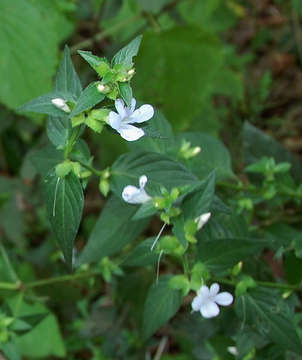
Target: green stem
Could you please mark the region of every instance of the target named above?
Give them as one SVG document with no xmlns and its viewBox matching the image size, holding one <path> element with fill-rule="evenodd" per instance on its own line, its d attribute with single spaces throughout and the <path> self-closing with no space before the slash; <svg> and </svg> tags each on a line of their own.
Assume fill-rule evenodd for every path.
<svg viewBox="0 0 302 360">
<path fill-rule="evenodd" d="M 64 158 L 67 160 L 76 142 L 81 130 L 81 126 L 79 126 L 74 129 L 66 147 L 64 151 Z"/>
<path fill-rule="evenodd" d="M 24 288 L 26 289 L 30 289 L 34 288 L 48 285 L 58 283 L 71 281 L 93 277 L 97 276 L 101 274 L 101 271 L 94 271 L 92 272 L 82 272 L 74 274 L 70 274 L 56 277 L 39 280 L 31 282 L 24 284 Z"/>
<path fill-rule="evenodd" d="M 10 283 L 0 282 L 0 290 L 18 290 L 22 287 L 21 283 Z"/>
<path fill-rule="evenodd" d="M 109 28 L 98 33 L 94 36 L 75 45 L 70 49 L 71 54 L 76 54 L 77 50 L 89 48 L 93 45 L 94 42 L 98 42 L 102 40 L 110 35 L 112 35 L 128 25 L 134 22 L 140 18 L 140 15 L 136 15 L 134 16 L 129 18 L 125 20 L 124 21 L 114 25 Z"/>
<path fill-rule="evenodd" d="M 264 281 L 255 281 L 255 283 L 259 286 L 261 286 L 271 288 L 276 288 L 282 290 L 302 291 L 301 284 L 296 284 L 292 285 L 292 284 L 279 283 Z M 234 281 L 229 279 L 213 279 L 216 281 L 225 284 L 233 286 L 236 286 L 237 284 L 238 283 Z"/>
<path fill-rule="evenodd" d="M 76 160 L 80 165 L 88 170 L 92 173 L 96 175 L 97 176 L 102 176 L 103 171 L 101 170 L 95 169 L 95 168 L 91 166 L 86 164 L 79 160 Z"/>
<path fill-rule="evenodd" d="M 232 183 L 227 182 L 223 182 L 219 181 L 221 182 L 217 182 L 217 186 L 220 187 L 228 188 L 237 191 L 247 191 L 252 192 L 256 194 L 261 194 L 262 189 L 257 188 L 252 185 L 246 184 L 240 184 L 240 185 Z M 291 197 L 295 197 L 302 198 L 302 195 L 296 192 L 294 193 L 283 191 L 278 190 L 277 192 L 279 195 Z"/>
<path fill-rule="evenodd" d="M 183 267 L 184 271 L 184 273 L 188 278 L 189 274 L 189 267 L 188 258 L 186 254 L 184 254 L 182 258 Z"/>
</svg>

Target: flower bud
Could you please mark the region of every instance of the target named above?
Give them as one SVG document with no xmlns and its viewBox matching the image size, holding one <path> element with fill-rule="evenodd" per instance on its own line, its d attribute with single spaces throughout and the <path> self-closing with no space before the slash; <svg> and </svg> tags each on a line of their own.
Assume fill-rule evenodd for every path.
<svg viewBox="0 0 302 360">
<path fill-rule="evenodd" d="M 99 189 L 100 191 L 104 196 L 105 198 L 108 194 L 110 189 L 110 184 L 107 179 L 104 179 L 104 178 L 100 181 L 99 185 Z"/>
<path fill-rule="evenodd" d="M 71 111 L 70 107 L 69 107 L 64 99 L 60 98 L 55 98 L 51 100 L 52 104 L 59 109 L 67 113 L 70 113 Z"/>
<path fill-rule="evenodd" d="M 68 160 L 57 165 L 55 169 L 56 173 L 56 174 L 59 178 L 63 178 L 69 174 L 69 173 L 72 169 L 72 163 Z"/>
<path fill-rule="evenodd" d="M 110 91 L 110 87 L 106 85 L 99 83 L 97 86 L 97 88 L 98 92 L 106 94 L 107 93 Z"/>
<path fill-rule="evenodd" d="M 133 69 L 128 70 L 127 74 L 130 76 L 133 76 L 135 74 L 135 70 L 132 68 Z"/>
<path fill-rule="evenodd" d="M 197 229 L 198 231 L 207 223 L 211 216 L 211 213 L 209 212 L 207 213 L 201 214 L 200 216 L 195 219 L 195 223 L 197 224 Z"/>
</svg>

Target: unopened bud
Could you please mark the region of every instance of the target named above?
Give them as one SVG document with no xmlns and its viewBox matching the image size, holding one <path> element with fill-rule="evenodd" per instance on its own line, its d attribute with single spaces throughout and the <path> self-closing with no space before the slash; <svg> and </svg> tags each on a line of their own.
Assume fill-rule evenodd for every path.
<svg viewBox="0 0 302 360">
<path fill-rule="evenodd" d="M 97 90 L 101 93 L 106 93 L 110 91 L 110 89 L 107 85 L 99 84 L 97 86 Z"/>
<path fill-rule="evenodd" d="M 195 219 L 195 223 L 197 224 L 197 230 L 199 230 L 207 223 L 211 216 L 211 213 L 209 212 L 207 213 L 205 213 L 201 215 Z"/>
<path fill-rule="evenodd" d="M 59 109 L 67 113 L 70 113 L 71 111 L 70 107 L 69 107 L 64 99 L 60 98 L 55 98 L 51 100 L 52 104 L 58 108 Z"/>
<path fill-rule="evenodd" d="M 131 69 L 126 73 L 130 76 L 134 75 L 135 71 L 133 68 Z"/>
<path fill-rule="evenodd" d="M 201 151 L 201 148 L 198 146 L 194 148 L 192 154 L 194 156 L 198 155 Z"/>
</svg>

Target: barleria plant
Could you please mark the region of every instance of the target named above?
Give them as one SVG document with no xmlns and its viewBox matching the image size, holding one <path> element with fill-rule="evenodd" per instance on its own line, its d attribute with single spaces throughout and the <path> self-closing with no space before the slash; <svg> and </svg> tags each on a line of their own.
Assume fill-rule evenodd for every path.
<svg viewBox="0 0 302 360">
<path fill-rule="evenodd" d="M 119 336 L 128 338 L 128 346 L 132 343 L 138 358 L 149 355 L 158 340 L 173 334 L 177 348 L 203 346 L 204 355 L 196 355 L 196 359 L 299 359 L 302 355 L 301 314 L 295 311 L 299 306 L 300 279 L 292 268 L 286 268 L 289 283 L 274 279 L 274 275 L 262 256 L 273 253 L 276 259 L 293 257 L 301 270 L 301 234 L 289 222 L 301 217 L 302 186 L 301 181 L 301 165 L 283 149 L 279 158 L 269 153 L 280 146 L 247 122 L 244 128 L 244 138 L 247 156 L 244 181 L 233 173 L 229 152 L 219 140 L 199 132 L 174 134 L 163 113 L 151 104 L 140 103 L 131 87 L 132 78 L 142 76 L 134 66 L 142 37 L 138 36 L 114 55 L 111 61 L 87 51 L 77 51 L 95 72 L 95 80 L 83 89 L 66 45 L 52 92 L 31 101 L 22 107 L 21 111 L 48 115 L 46 126 L 48 144 L 31 153 L 30 158 L 41 178 L 46 215 L 60 251 L 54 263 L 64 262 L 67 267 L 48 269 L 53 276 L 33 280 L 21 279 L 12 267 L 4 247 L 0 247 L 0 271 L 6 274 L 0 288 L 5 294 L 17 293 L 3 302 L 0 312 L 0 345 L 4 355 L 11 359 L 21 359 L 21 354 L 26 354 L 25 336 L 37 336 L 35 329 L 49 326 L 57 338 L 51 342 L 53 356 L 64 356 L 65 352 L 54 315 L 50 311 L 43 296 L 43 288 L 64 284 L 75 284 L 74 291 L 81 292 L 83 299 L 77 305 L 81 319 L 70 325 L 69 331 L 73 333 L 67 341 L 69 349 L 77 349 L 77 345 L 92 349 L 95 359 L 103 359 L 101 335 L 106 336 L 106 328 L 95 333 L 83 319 L 91 312 L 90 303 L 95 302 L 92 314 L 102 322 L 105 318 L 100 315 L 102 304 L 112 302 L 126 311 L 122 323 L 130 312 L 134 323 L 126 330 L 121 330 L 121 323 L 116 324 Z M 85 140 L 93 131 L 101 144 L 105 127 L 123 142 L 128 142 L 130 151 L 118 157 L 110 167 L 95 168 L 93 152 Z M 86 188 L 96 179 L 98 183 L 98 200 L 107 199 L 95 224 L 86 232 L 89 241 L 76 241 L 78 231 L 87 216 L 84 210 Z M 100 297 L 100 280 L 103 288 L 111 284 L 112 289 L 105 297 Z M 68 293 L 62 293 L 62 306 L 69 306 Z M 180 326 L 188 331 L 185 338 L 177 337 Z M 258 149 L 268 144 L 270 148 L 266 157 Z M 118 322 L 115 312 L 105 321 Z M 173 324 L 169 330 L 164 330 L 167 323 Z M 114 358 L 135 358 L 118 355 Z"/>
</svg>

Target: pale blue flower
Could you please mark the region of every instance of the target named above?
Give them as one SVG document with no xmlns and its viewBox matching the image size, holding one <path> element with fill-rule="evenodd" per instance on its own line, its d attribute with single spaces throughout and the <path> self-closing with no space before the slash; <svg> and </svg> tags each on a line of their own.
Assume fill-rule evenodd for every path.
<svg viewBox="0 0 302 360">
<path fill-rule="evenodd" d="M 126 107 L 122 99 L 118 99 L 115 101 L 115 105 L 117 112 L 111 111 L 108 116 L 107 123 L 121 135 L 125 140 L 129 141 L 133 141 L 137 140 L 142 137 L 145 133 L 142 129 L 130 124 L 141 123 L 147 121 L 152 118 L 154 114 L 154 110 L 152 106 L 147 104 L 143 105 L 139 108 L 135 110 L 136 100 L 132 98 L 130 107 Z"/>
</svg>

